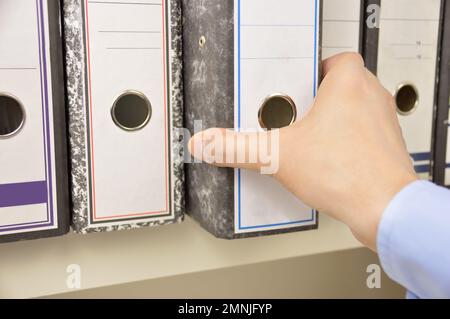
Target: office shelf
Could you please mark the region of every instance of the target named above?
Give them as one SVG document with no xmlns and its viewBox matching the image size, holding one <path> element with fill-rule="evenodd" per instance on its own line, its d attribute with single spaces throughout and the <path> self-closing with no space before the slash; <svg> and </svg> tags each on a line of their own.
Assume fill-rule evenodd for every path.
<svg viewBox="0 0 450 319">
<path fill-rule="evenodd" d="M 81 266 L 81 289 L 88 289 L 141 281 L 197 272 L 259 263 L 303 256 L 307 256 L 361 247 L 345 225 L 322 215 L 319 230 L 268 237 L 231 241 L 222 240 L 214 238 L 189 218 L 182 224 L 112 233 L 100 233 L 83 236 L 72 234 L 63 237 L 5 244 L 0 245 L 0 298 L 26 298 L 39 297 L 73 291 L 66 284 L 68 276 L 67 267 L 73 264 Z"/>
</svg>

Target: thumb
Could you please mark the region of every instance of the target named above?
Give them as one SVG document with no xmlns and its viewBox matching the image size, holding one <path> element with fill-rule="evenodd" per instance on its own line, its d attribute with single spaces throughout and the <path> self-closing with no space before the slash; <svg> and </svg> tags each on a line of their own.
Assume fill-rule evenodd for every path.
<svg viewBox="0 0 450 319">
<path fill-rule="evenodd" d="M 194 135 L 189 142 L 188 147 L 191 154 L 197 159 L 219 167 L 242 168 L 257 171 L 263 174 L 273 175 L 277 173 L 279 166 L 279 158 L 280 130 L 275 130 L 264 132 L 239 132 L 229 129 L 212 128 L 201 132 Z"/>
</svg>

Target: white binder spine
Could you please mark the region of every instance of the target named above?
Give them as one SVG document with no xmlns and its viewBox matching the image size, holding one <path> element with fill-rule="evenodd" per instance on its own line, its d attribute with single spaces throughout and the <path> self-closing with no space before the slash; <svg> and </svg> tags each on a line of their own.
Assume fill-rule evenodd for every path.
<svg viewBox="0 0 450 319">
<path fill-rule="evenodd" d="M 355 52 L 360 53 L 362 44 L 362 30 L 361 21 L 363 6 L 362 0 L 323 0 L 323 27 L 322 50 L 322 55 L 324 59 L 336 54 L 344 52 Z"/>
<path fill-rule="evenodd" d="M 436 96 L 435 92 L 438 49 L 441 9 L 441 0 L 400 0 L 394 1 L 382 0 L 378 50 L 378 77 L 385 87 L 395 96 L 398 107 L 399 118 L 408 149 L 414 162 L 416 171 L 423 179 L 431 179 L 432 146 L 433 140 L 433 123 L 435 114 Z"/>
</svg>

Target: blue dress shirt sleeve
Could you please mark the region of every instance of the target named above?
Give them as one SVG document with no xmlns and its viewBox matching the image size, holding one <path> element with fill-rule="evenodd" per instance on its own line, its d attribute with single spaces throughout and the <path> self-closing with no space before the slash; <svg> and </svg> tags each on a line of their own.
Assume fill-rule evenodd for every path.
<svg viewBox="0 0 450 319">
<path fill-rule="evenodd" d="M 450 298 L 450 191 L 426 181 L 417 181 L 407 186 L 396 195 L 385 210 L 378 229 L 377 246 L 382 265 L 388 276 L 409 290 L 409 296 L 414 296 L 418 298 Z"/>
</svg>

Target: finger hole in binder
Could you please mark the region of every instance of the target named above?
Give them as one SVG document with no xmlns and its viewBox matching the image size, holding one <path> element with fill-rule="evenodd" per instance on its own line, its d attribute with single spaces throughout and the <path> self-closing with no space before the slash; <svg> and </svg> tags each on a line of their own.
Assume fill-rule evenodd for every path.
<svg viewBox="0 0 450 319">
<path fill-rule="evenodd" d="M 296 106 L 293 100 L 288 96 L 283 94 L 276 93 L 269 96 L 265 99 L 260 108 L 258 114 L 259 123 L 262 128 L 269 130 L 278 129 L 289 126 L 294 123 L 297 117 L 297 111 Z"/>
<path fill-rule="evenodd" d="M 398 88 L 395 97 L 398 113 L 402 115 L 407 115 L 411 114 L 415 111 L 418 106 L 419 102 L 419 95 L 417 90 L 415 86 L 411 84 L 401 84 Z"/>
<path fill-rule="evenodd" d="M 136 131 L 144 128 L 150 121 L 152 114 L 152 107 L 148 98 L 141 92 L 129 90 L 123 93 L 116 99 L 111 109 L 112 118 L 116 126 L 126 131 Z"/>
<path fill-rule="evenodd" d="M 21 102 L 15 97 L 9 94 L 4 93 L 0 93 L 0 139 L 9 138 L 19 133 L 23 127 L 25 122 L 25 110 Z"/>
</svg>

